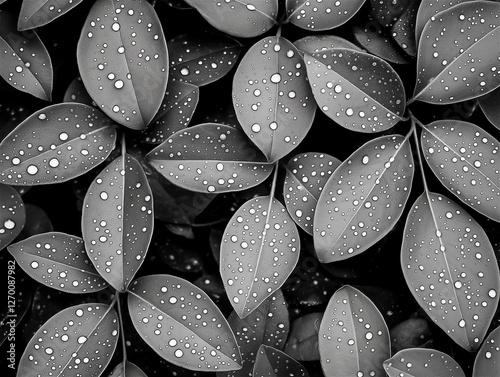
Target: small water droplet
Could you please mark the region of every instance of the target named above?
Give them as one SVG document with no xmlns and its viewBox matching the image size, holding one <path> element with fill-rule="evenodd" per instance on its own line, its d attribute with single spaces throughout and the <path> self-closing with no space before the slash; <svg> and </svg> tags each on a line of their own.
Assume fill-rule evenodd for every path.
<svg viewBox="0 0 500 377">
<path fill-rule="evenodd" d="M 31 268 L 35 269 L 39 267 L 39 263 L 35 261 L 33 261 L 33 263 L 32 261 L 30 265 L 31 267 Z"/>
<path fill-rule="evenodd" d="M 272 75 L 270 79 L 271 82 L 276 84 L 280 82 L 281 80 L 281 75 L 278 73 L 276 73 Z"/>
<path fill-rule="evenodd" d="M 111 27 L 113 31 L 118 32 L 120 29 L 120 24 L 116 22 L 114 23 L 113 23 Z"/>
<path fill-rule="evenodd" d="M 38 167 L 34 165 L 29 165 L 26 170 L 29 175 L 33 175 L 37 174 L 38 170 Z"/>
</svg>

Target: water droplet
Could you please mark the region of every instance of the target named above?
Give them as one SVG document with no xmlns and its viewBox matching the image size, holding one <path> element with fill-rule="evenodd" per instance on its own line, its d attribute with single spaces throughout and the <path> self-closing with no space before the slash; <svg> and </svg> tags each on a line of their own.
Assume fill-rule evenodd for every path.
<svg viewBox="0 0 500 377">
<path fill-rule="evenodd" d="M 31 268 L 35 269 L 39 267 L 39 263 L 35 261 L 33 261 L 33 263 L 32 261 L 30 265 L 31 267 Z"/>
<path fill-rule="evenodd" d="M 368 164 L 370 159 L 369 160 L 369 156 L 365 155 L 364 157 L 363 155 L 362 162 L 364 165 Z"/>
<path fill-rule="evenodd" d="M 69 137 L 69 135 L 67 133 L 63 132 L 61 134 L 60 132 L 59 139 L 62 141 L 66 141 Z"/>
<path fill-rule="evenodd" d="M 100 198 L 103 200 L 107 200 L 109 196 L 107 192 L 103 191 L 100 194 Z"/>
<path fill-rule="evenodd" d="M 55 168 L 59 166 L 59 160 L 55 158 L 52 158 L 49 162 L 49 166 L 53 168 Z"/>
<path fill-rule="evenodd" d="M 281 75 L 278 73 L 276 73 L 272 75 L 270 79 L 271 82 L 276 84 L 280 82 L 281 80 Z"/>
<path fill-rule="evenodd" d="M 87 337 L 83 336 L 80 336 L 77 341 L 79 343 L 77 344 L 82 344 L 86 342 L 87 341 Z"/>
<path fill-rule="evenodd" d="M 492 289 L 488 291 L 488 296 L 491 298 L 495 298 L 497 294 L 496 290 L 494 289 Z"/>
<path fill-rule="evenodd" d="M 26 170 L 29 175 L 33 175 L 37 174 L 38 170 L 38 167 L 34 165 L 29 165 Z"/>
<path fill-rule="evenodd" d="M 186 76 L 190 74 L 188 73 L 190 73 L 188 68 L 185 67 L 181 69 L 180 72 L 181 75 Z"/>
<path fill-rule="evenodd" d="M 252 125 L 251 128 L 253 132 L 259 132 L 261 129 L 260 125 L 256 123 Z"/>
<path fill-rule="evenodd" d="M 120 29 L 120 24 L 116 22 L 114 23 L 113 23 L 111 27 L 113 31 L 118 32 Z"/>
<path fill-rule="evenodd" d="M 120 89 L 123 88 L 124 84 L 125 83 L 121 80 L 116 80 L 118 81 L 115 81 L 114 85 L 116 89 Z"/>
<path fill-rule="evenodd" d="M 179 358 L 183 357 L 183 351 L 179 349 L 177 349 L 174 353 L 175 357 Z"/>
</svg>

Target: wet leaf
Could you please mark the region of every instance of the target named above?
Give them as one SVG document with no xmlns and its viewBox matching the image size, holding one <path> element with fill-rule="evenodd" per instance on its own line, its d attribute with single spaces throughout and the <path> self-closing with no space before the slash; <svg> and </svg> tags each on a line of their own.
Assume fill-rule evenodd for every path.
<svg viewBox="0 0 500 377">
<path fill-rule="evenodd" d="M 283 205 L 274 198 L 267 196 L 259 196 L 246 202 L 236 211 L 226 227 L 221 245 L 220 271 L 227 294 L 234 309 L 240 318 L 244 318 L 259 306 L 264 300 L 281 287 L 293 270 L 299 258 L 300 242 L 298 231 L 295 224 Z"/>
<path fill-rule="evenodd" d="M 75 293 L 88 293 L 101 290 L 109 286 L 95 269 L 88 257 L 81 238 L 58 232 L 49 232 L 47 233 L 39 234 L 9 246 L 8 250 L 14 257 L 18 265 L 31 277 L 38 282 L 50 287 L 64 292 Z"/>
<path fill-rule="evenodd" d="M 415 28 L 415 37 L 417 42 L 419 41 L 420 37 L 425 26 L 428 21 L 434 16 L 438 13 L 444 11 L 457 4 L 467 1 L 472 1 L 470 0 L 421 0 L 417 13 L 416 23 Z"/>
<path fill-rule="evenodd" d="M 496 221 L 500 221 L 500 181 L 499 160 L 497 156 L 500 150 L 500 142 L 491 135 L 479 127 L 471 123 L 453 120 L 440 120 L 427 125 L 423 129 L 421 139 L 424 156 L 434 174 L 441 180 L 442 184 L 465 204 L 486 216 Z"/>
<path fill-rule="evenodd" d="M 0 184 L 0 196 L 1 200 L 0 207 L 0 251 L 8 245 L 20 234 L 24 227 L 26 220 L 26 212 L 24 203 L 20 195 L 15 189 L 8 185 Z"/>
<path fill-rule="evenodd" d="M 390 357 L 390 345 L 389 332 L 382 316 L 377 308 L 370 299 L 358 290 L 350 286 L 343 286 L 332 295 L 325 312 L 319 330 L 319 347 L 321 364 L 324 374 L 330 377 L 362 376 L 384 376 L 382 362 Z"/>
<path fill-rule="evenodd" d="M 253 377 L 288 377 L 286 376 L 308 377 L 309 375 L 306 369 L 297 361 L 285 353 L 273 347 L 262 344 L 259 348 L 253 370 Z"/>
<path fill-rule="evenodd" d="M 217 34 L 207 34 L 197 35 L 181 34 L 167 42 L 170 58 L 170 74 L 174 80 L 178 80 L 195 85 L 200 86 L 206 85 L 215 81 L 223 77 L 230 71 L 237 60 L 241 51 L 242 47 L 241 43 L 229 36 Z"/>
<path fill-rule="evenodd" d="M 481 109 L 486 117 L 496 128 L 500 130 L 500 106 L 497 105 L 500 103 L 500 88 L 497 89 L 482 97 L 478 97 L 478 102 Z"/>
<path fill-rule="evenodd" d="M 42 41 L 35 31 L 17 32 L 15 16 L 5 11 L 0 10 L 0 58 L 2 62 L 0 66 L 0 76 L 10 85 L 19 90 L 30 94 L 43 100 L 51 101 L 53 82 L 53 72 L 52 63 L 48 52 Z"/>
<path fill-rule="evenodd" d="M 403 13 L 391 28 L 391 35 L 392 37 L 403 51 L 410 56 L 415 57 L 416 55 L 415 25 L 417 12 L 418 11 L 419 1 L 415 0 L 412 0 L 409 5 L 405 9 Z"/>
<path fill-rule="evenodd" d="M 96 105 L 88 93 L 82 81 L 81 77 L 77 76 L 74 80 L 73 79 L 65 92 L 63 100 L 65 102 L 75 102 L 85 104 L 89 106 L 93 106 L 96 107 Z"/>
<path fill-rule="evenodd" d="M 430 324 L 426 319 L 419 317 L 412 317 L 399 323 L 390 329 L 391 342 L 391 348 L 393 353 L 397 352 L 403 349 L 412 348 L 417 348 L 422 347 L 433 340 L 432 328 Z"/>
<path fill-rule="evenodd" d="M 191 283 L 178 277 L 167 275 L 151 275 L 135 280 L 130 286 L 128 298 L 128 307 L 134 326 L 146 343 L 165 360 L 190 370 L 205 371 L 225 371 L 240 369 L 241 358 L 234 335 L 222 313 L 206 294 L 200 289 Z"/>
<path fill-rule="evenodd" d="M 146 157 L 149 163 L 171 182 L 181 187 L 194 191 L 207 193 L 216 193 L 238 191 L 258 185 L 268 177 L 273 169 L 273 165 L 269 164 L 261 153 L 255 148 L 242 131 L 229 126 L 213 123 L 204 123 L 177 132 L 150 152 Z"/>
<path fill-rule="evenodd" d="M 345 0 L 341 1 L 335 0 L 286 0 L 286 14 L 291 23 L 303 29 L 318 31 L 332 29 L 344 24 L 354 16 L 365 2 L 365 0 Z"/>
<path fill-rule="evenodd" d="M 20 12 L 17 26 L 20 31 L 29 29 L 33 29 L 47 24 L 66 13 L 81 3 L 83 0 L 23 0 Z"/>
<path fill-rule="evenodd" d="M 18 377 L 38 375 L 44 376 L 57 375 L 74 375 L 76 370 L 82 375 L 92 377 L 100 376 L 110 361 L 116 347 L 119 332 L 118 317 L 115 309 L 105 304 L 92 303 L 73 306 L 63 310 L 49 319 L 36 333 L 29 342 L 19 362 Z"/>
<path fill-rule="evenodd" d="M 36 185 L 57 183 L 67 181 L 83 174 L 101 163 L 109 156 L 115 145 L 116 132 L 114 124 L 103 114 L 98 110 L 86 105 L 74 103 L 63 103 L 49 106 L 35 112 L 15 128 L 0 144 L 0 182 L 16 185 Z"/>
<path fill-rule="evenodd" d="M 388 1 L 370 0 L 370 4 L 372 9 L 372 12 L 378 22 L 381 25 L 385 27 L 390 27 L 395 24 L 400 17 L 411 4 L 419 2 L 416 0 L 394 0 Z"/>
<path fill-rule="evenodd" d="M 121 363 L 117 365 L 109 375 L 108 377 L 147 377 L 147 376 L 139 367 L 132 363 L 128 361 Z"/>
<path fill-rule="evenodd" d="M 126 0 L 118 2 L 117 0 L 99 0 L 93 5 L 83 27 L 77 47 L 78 66 L 83 82 L 89 93 L 100 109 L 116 122 L 132 129 L 143 129 L 149 124 L 160 107 L 167 85 L 169 60 L 166 43 L 161 24 L 155 11 L 146 0 Z"/>
<path fill-rule="evenodd" d="M 314 312 L 303 316 L 296 319 L 292 324 L 290 332 L 284 351 L 286 353 L 290 356 L 299 361 L 310 361 L 319 360 L 318 336 L 320 324 L 323 316 L 323 312 Z"/>
<path fill-rule="evenodd" d="M 233 102 L 238 120 L 245 132 L 270 161 L 276 161 L 283 157 L 296 147 L 305 137 L 311 126 L 315 115 L 316 107 L 311 90 L 307 82 L 307 76 L 301 55 L 295 46 L 285 38 L 279 37 L 266 37 L 253 45 L 241 60 L 233 80 Z"/>
<path fill-rule="evenodd" d="M 379 137 L 364 144 L 342 163 L 329 178 L 319 197 L 313 221 L 314 235 L 314 246 L 319 260 L 324 263 L 342 260 L 360 254 L 385 236 L 393 227 L 401 216 L 411 189 L 414 171 L 413 157 L 408 140 L 399 135 Z"/>
<path fill-rule="evenodd" d="M 434 349 L 414 348 L 411 348 L 400 351 L 388 360 L 384 361 L 383 366 L 389 377 L 411 376 L 418 377 L 437 376 L 444 377 L 465 377 L 465 374 L 459 364 L 453 358 L 442 352 Z"/>
<path fill-rule="evenodd" d="M 338 48 L 333 50 L 304 55 L 308 76 L 314 96 L 319 107 L 325 114 L 341 126 L 354 131 L 367 133 L 384 131 L 390 128 L 400 121 L 405 108 L 405 95 L 403 85 L 400 78 L 391 66 L 383 60 L 375 56 L 362 52 L 342 48 Z"/>
<path fill-rule="evenodd" d="M 458 4 L 434 16 L 425 25 L 418 47 L 417 74 L 417 81 L 412 100 L 438 104 L 446 104 L 458 102 L 484 95 L 500 86 L 500 74 L 498 48 L 498 40 L 500 36 L 500 3 L 489 1 L 475 1 Z"/>
<path fill-rule="evenodd" d="M 258 1 L 251 1 L 227 0 L 223 1 L 215 0 L 185 0 L 186 3 L 197 10 L 205 19 L 209 23 L 217 29 L 232 36 L 249 38 L 258 36 L 264 33 L 270 29 L 275 25 L 278 12 L 278 0 Z"/>
<path fill-rule="evenodd" d="M 498 327 L 492 331 L 485 340 L 478 352 L 475 359 L 472 377 L 478 377 L 486 376 L 492 371 L 496 370 L 500 364 L 500 350 L 499 346 L 500 342 L 500 327 Z"/>
<path fill-rule="evenodd" d="M 492 246 L 486 234 L 479 224 L 458 205 L 445 197 L 429 192 L 428 196 L 423 193 L 415 202 L 407 219 L 401 253 L 401 266 L 408 286 L 416 300 L 434 322 L 448 334 L 455 342 L 468 351 L 474 351 L 479 347 L 487 331 L 498 304 L 500 285 L 500 273 Z"/>
<path fill-rule="evenodd" d="M 322 51 L 326 50 L 330 50 L 336 48 L 346 48 L 355 50 L 362 51 L 361 48 L 349 41 L 341 37 L 333 35 L 310 35 L 297 40 L 293 43 L 298 50 L 302 53 L 307 52 L 305 53 L 311 54 Z"/>
<path fill-rule="evenodd" d="M 142 264 L 150 242 L 153 230 L 153 212 L 152 193 L 145 174 L 138 161 L 127 153 L 112 161 L 94 180 L 87 191 L 83 204 L 82 217 L 82 232 L 86 250 L 92 262 L 101 275 L 112 287 L 121 292 L 125 291 L 139 268 Z"/>
<path fill-rule="evenodd" d="M 303 153 L 293 157 L 288 163 L 286 167 L 286 175 L 283 188 L 283 194 L 287 210 L 294 221 L 298 225 L 309 234 L 313 235 L 313 225 L 314 211 L 317 205 L 317 201 L 324 186 L 335 169 L 340 165 L 341 161 L 334 157 L 327 154 L 319 153 Z"/>
</svg>

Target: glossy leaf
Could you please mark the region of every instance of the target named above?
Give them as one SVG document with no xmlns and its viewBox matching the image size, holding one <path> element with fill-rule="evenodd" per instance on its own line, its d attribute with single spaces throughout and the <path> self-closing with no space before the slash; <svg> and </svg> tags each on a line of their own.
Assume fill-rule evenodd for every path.
<svg viewBox="0 0 500 377">
<path fill-rule="evenodd" d="M 98 0 L 92 7 L 83 27 L 77 47 L 78 66 L 83 82 L 89 93 L 100 109 L 116 122 L 132 129 L 143 129 L 149 124 L 160 107 L 167 85 L 169 61 L 166 43 L 161 24 L 155 11 L 146 0 L 122 0 Z"/>
<path fill-rule="evenodd" d="M 109 375 L 108 377 L 147 377 L 147 375 L 136 365 L 128 361 L 121 363 L 117 365 Z"/>
<path fill-rule="evenodd" d="M 482 97 L 478 98 L 478 102 L 481 109 L 486 117 L 496 128 L 500 130 L 500 106 L 497 105 L 500 103 L 500 88 L 497 89 Z"/>
<path fill-rule="evenodd" d="M 341 126 L 354 131 L 367 133 L 384 131 L 390 128 L 400 121 L 405 107 L 405 95 L 403 85 L 398 75 L 388 63 L 378 57 L 362 52 L 341 48 L 304 55 L 308 76 L 314 96 L 319 107 L 325 114 Z"/>
<path fill-rule="evenodd" d="M 336 48 L 346 48 L 355 50 L 362 51 L 361 48 L 349 41 L 341 37 L 333 35 L 312 35 L 301 38 L 293 43 L 297 49 L 301 52 L 311 54 L 322 51 L 326 50 L 330 50 Z"/>
<path fill-rule="evenodd" d="M 304 377 L 308 377 L 309 375 L 306 369 L 297 361 L 283 352 L 273 347 L 262 344 L 259 348 L 253 370 L 253 377 L 286 377 L 291 376 Z"/>
<path fill-rule="evenodd" d="M 220 256 L 220 271 L 227 294 L 234 309 L 240 318 L 244 318 L 257 308 L 264 300 L 281 287 L 293 270 L 299 258 L 300 242 L 298 231 L 295 224 L 283 205 L 274 198 L 267 196 L 259 196 L 246 202 L 236 211 L 226 227 L 221 245 Z"/>
<path fill-rule="evenodd" d="M 355 15 L 366 0 L 345 0 L 341 1 L 335 0 L 286 0 L 286 10 L 287 16 L 291 23 L 303 29 L 318 31 L 332 29 L 344 24 Z"/>
<path fill-rule="evenodd" d="M 481 377 L 486 376 L 493 371 L 497 369 L 500 364 L 500 327 L 498 327 L 492 331 L 485 340 L 478 352 L 475 359 L 472 377 Z"/>
<path fill-rule="evenodd" d="M 403 376 L 414 377 L 426 377 L 430 376 L 449 377 L 465 377 L 466 375 L 458 363 L 450 356 L 440 351 L 434 349 L 416 348 L 409 348 L 398 352 L 394 356 L 383 363 L 384 368 L 389 377 L 399 377 Z"/>
<path fill-rule="evenodd" d="M 66 13 L 81 3 L 83 0 L 23 0 L 20 12 L 17 26 L 20 31 L 29 29 L 33 29 L 47 24 Z"/>
<path fill-rule="evenodd" d="M 35 112 L 15 128 L 0 144 L 0 182 L 16 185 L 36 185 L 57 183 L 67 181 L 83 174 L 104 161 L 115 147 L 116 132 L 114 124 L 103 114 L 98 110 L 86 105 L 74 103 L 62 103 L 44 108 Z"/>
<path fill-rule="evenodd" d="M 412 57 L 416 57 L 416 52 L 415 27 L 416 19 L 419 3 L 417 0 L 411 0 L 408 6 L 391 28 L 391 36 L 405 53 Z"/>
<path fill-rule="evenodd" d="M 65 92 L 63 100 L 65 102 L 75 102 L 85 104 L 89 106 L 93 106 L 96 107 L 96 105 L 88 93 L 80 77 L 79 76 L 73 79 L 68 87 Z"/>
<path fill-rule="evenodd" d="M 200 36 L 196 36 L 187 34 L 181 34 L 167 42 L 170 58 L 170 74 L 174 80 L 178 80 L 195 85 L 200 86 L 206 85 L 215 81 L 223 77 L 230 71 L 237 60 L 241 51 L 242 47 L 241 43 L 234 39 L 226 35 L 210 34 L 204 34 Z"/>
<path fill-rule="evenodd" d="M 314 211 L 317 205 L 317 201 L 324 186 L 335 169 L 340 165 L 341 161 L 334 157 L 327 154 L 319 153 L 305 153 L 294 156 L 289 162 L 286 167 L 286 175 L 283 188 L 283 194 L 287 210 L 292 218 L 303 230 L 312 235 L 313 233 L 313 225 Z"/>
<path fill-rule="evenodd" d="M 82 220 L 82 232 L 86 250 L 96 269 L 111 286 L 120 292 L 124 292 L 139 268 L 142 264 L 150 242 L 153 230 L 153 212 L 152 193 L 145 174 L 141 166 L 137 160 L 128 154 L 124 154 L 113 161 L 96 177 L 90 186 L 83 201 Z"/>
<path fill-rule="evenodd" d="M 284 351 L 286 353 L 298 361 L 308 361 L 319 360 L 318 336 L 320 324 L 323 316 L 323 312 L 314 312 L 305 315 L 294 320 L 292 324 L 290 332 Z"/>
<path fill-rule="evenodd" d="M 47 286 L 64 292 L 75 293 L 88 293 L 98 291 L 107 287 L 108 285 L 95 269 L 88 257 L 81 238 L 58 232 L 49 232 L 33 236 L 9 246 L 8 250 L 14 257 L 18 265 L 30 276 L 38 282 Z"/>
<path fill-rule="evenodd" d="M 253 45 L 241 60 L 233 80 L 233 102 L 238 120 L 245 132 L 270 161 L 276 161 L 283 157 L 296 147 L 305 137 L 312 124 L 315 115 L 316 107 L 311 90 L 307 82 L 307 74 L 300 54 L 296 47 L 286 39 L 281 37 L 266 37 Z"/>
<path fill-rule="evenodd" d="M 218 308 L 202 290 L 191 283 L 178 277 L 167 275 L 150 275 L 136 280 L 130 286 L 128 298 L 128 308 L 135 328 L 147 344 L 164 359 L 174 364 L 191 370 L 202 371 L 225 371 L 240 369 L 241 358 L 234 335 L 225 318 Z"/>
<path fill-rule="evenodd" d="M 146 156 L 149 163 L 171 182 L 175 184 L 193 191 L 208 193 L 214 193 L 238 191 L 255 186 L 265 180 L 271 173 L 273 165 L 269 164 L 261 153 L 255 148 L 242 131 L 229 126 L 213 123 L 204 123 L 176 133 L 154 149 Z"/>
<path fill-rule="evenodd" d="M 483 340 L 498 304 L 500 285 L 500 273 L 492 246 L 486 234 L 479 224 L 458 205 L 445 197 L 434 193 L 420 195 L 414 204 L 407 219 L 401 253 L 401 266 L 408 286 L 416 300 L 434 322 L 446 332 L 455 342 L 468 351 L 475 351 Z"/>
<path fill-rule="evenodd" d="M 458 4 L 434 16 L 425 25 L 419 44 L 417 66 L 417 81 L 412 100 L 416 100 L 436 104 L 446 104 L 458 102 L 484 95 L 500 86 L 500 73 L 498 51 L 498 41 L 500 37 L 500 3 L 489 1 L 475 1 Z"/>
<path fill-rule="evenodd" d="M 275 25 L 278 12 L 278 0 L 256 1 L 251 1 L 227 0 L 223 1 L 215 0 L 185 0 L 185 2 L 198 11 L 206 20 L 210 24 L 217 29 L 232 36 L 249 38 L 258 36 L 264 33 L 270 29 Z"/>
<path fill-rule="evenodd" d="M 415 37 L 417 42 L 419 41 L 420 37 L 425 26 L 428 21 L 434 16 L 440 12 L 444 11 L 457 4 L 467 1 L 472 1 L 470 0 L 421 0 L 417 13 L 416 23 L 415 28 Z"/>
<path fill-rule="evenodd" d="M 24 203 L 18 192 L 10 186 L 4 184 L 0 184 L 0 196 L 1 200 L 0 207 L 0 251 L 8 245 L 20 234 L 24 227 L 26 220 L 26 212 Z"/>
<path fill-rule="evenodd" d="M 314 235 L 314 246 L 319 260 L 324 263 L 342 260 L 360 254 L 378 241 L 390 231 L 401 215 L 409 195 L 412 184 L 414 169 L 412 154 L 408 140 L 399 135 L 379 137 L 368 142 L 359 148 L 336 169 L 325 185 L 319 197 L 313 221 Z"/>
<path fill-rule="evenodd" d="M 370 4 L 372 9 L 372 12 L 376 20 L 384 27 L 388 28 L 395 24 L 400 17 L 411 4 L 417 2 L 417 0 L 394 0 L 388 1 L 370 0 Z"/>
<path fill-rule="evenodd" d="M 471 123 L 453 120 L 440 120 L 425 126 L 421 134 L 422 147 L 426 160 L 434 174 L 440 179 L 444 186 L 460 199 L 463 203 L 496 221 L 500 221 L 500 177 L 498 152 L 500 152 L 500 142 L 491 135 L 479 127 Z"/>
<path fill-rule="evenodd" d="M 36 375 L 45 376 L 75 375 L 76 371 L 83 376 L 96 377 L 101 375 L 110 361 L 116 347 L 119 331 L 118 316 L 114 308 L 104 304 L 90 303 L 70 307 L 59 312 L 42 325 L 29 342 L 19 362 L 17 377 L 32 376 Z"/>
<path fill-rule="evenodd" d="M 30 94 L 43 100 L 51 101 L 53 82 L 53 72 L 52 63 L 48 52 L 42 41 L 35 31 L 18 32 L 16 26 L 16 20 L 13 15 L 5 11 L 0 10 L 0 59 L 2 63 L 0 66 L 0 76 L 10 85 L 19 90 Z"/>
<path fill-rule="evenodd" d="M 360 376 L 384 376 L 382 362 L 390 357 L 390 345 L 389 332 L 382 316 L 377 308 L 370 299 L 358 290 L 350 286 L 343 286 L 332 295 L 325 312 L 319 330 L 319 346 L 321 366 L 325 375 L 331 377 Z"/>
</svg>

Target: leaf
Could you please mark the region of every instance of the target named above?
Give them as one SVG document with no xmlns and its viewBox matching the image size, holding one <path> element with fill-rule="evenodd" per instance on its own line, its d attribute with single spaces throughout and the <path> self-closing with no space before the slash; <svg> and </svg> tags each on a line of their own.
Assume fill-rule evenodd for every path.
<svg viewBox="0 0 500 377">
<path fill-rule="evenodd" d="M 485 340 L 478 352 L 475 359 L 472 376 L 477 377 L 487 376 L 492 370 L 498 369 L 498 365 L 500 364 L 500 350 L 499 346 L 500 340 L 500 327 L 497 327 L 491 332 Z"/>
<path fill-rule="evenodd" d="M 4 184 L 0 184 L 0 196 L 1 200 L 0 209 L 0 251 L 8 245 L 20 234 L 24 227 L 26 220 L 26 211 L 24 203 L 18 192 L 10 186 Z"/>
<path fill-rule="evenodd" d="M 317 201 L 324 186 L 335 169 L 340 165 L 341 161 L 334 157 L 327 154 L 319 153 L 303 153 L 295 156 L 289 161 L 286 167 L 286 175 L 283 188 L 283 194 L 287 210 L 294 221 L 298 225 L 309 234 L 313 234 L 313 225 L 314 211 L 317 205 Z"/>
<path fill-rule="evenodd" d="M 398 75 L 388 63 L 378 57 L 362 52 L 341 48 L 320 52 L 311 55 L 305 54 L 304 59 L 311 88 L 320 109 L 329 117 L 341 126 L 354 131 L 367 133 L 384 131 L 390 128 L 400 121 L 405 108 L 405 95 L 403 85 Z"/>
<path fill-rule="evenodd" d="M 422 33 L 418 49 L 417 70 L 417 80 L 412 101 L 416 100 L 436 104 L 447 104 L 463 101 L 486 94 L 500 86 L 500 72 L 498 56 L 498 40 L 500 36 L 500 3 L 489 1 L 475 1 L 458 4 L 432 17 L 426 24 Z"/>
<path fill-rule="evenodd" d="M 354 16 L 365 2 L 365 0 L 345 0 L 341 1 L 335 0 L 286 0 L 286 14 L 291 23 L 303 29 L 310 30 L 319 31 L 332 29 L 344 24 Z"/>
<path fill-rule="evenodd" d="M 0 182 L 16 185 L 38 185 L 65 182 L 83 174 L 103 162 L 110 154 L 115 147 L 116 131 L 113 122 L 98 110 L 86 105 L 74 103 L 61 103 L 44 108 L 35 112 L 16 127 L 0 144 Z"/>
<path fill-rule="evenodd" d="M 242 1 L 238 0 L 232 1 L 206 0 L 185 0 L 186 3 L 198 11 L 208 23 L 217 29 L 232 36 L 249 38 L 258 36 L 264 33 L 270 29 L 275 25 L 278 12 L 278 0 L 258 1 Z"/>
<path fill-rule="evenodd" d="M 82 232 L 86 250 L 92 262 L 97 270 L 112 287 L 121 292 L 125 292 L 132 279 L 142 264 L 152 236 L 154 219 L 153 214 L 152 192 L 143 169 L 137 160 L 128 154 L 123 154 L 110 163 L 94 180 L 90 186 L 83 201 L 82 218 Z"/>
<path fill-rule="evenodd" d="M 362 253 L 390 232 L 400 217 L 407 201 L 412 185 L 414 170 L 413 158 L 408 139 L 398 135 L 379 137 L 364 144 L 342 163 L 329 178 L 319 197 L 313 221 L 315 250 L 320 261 L 326 263 L 343 260 Z"/>
<path fill-rule="evenodd" d="M 498 293 L 500 289 L 500 273 L 492 246 L 486 234 L 479 224 L 459 206 L 447 198 L 435 193 L 420 196 L 413 205 L 406 222 L 405 231 L 401 252 L 401 265 L 406 282 L 416 300 L 434 322 L 448 334 L 455 342 L 468 351 L 473 351 L 479 347 L 486 333 L 498 304 Z"/>
<path fill-rule="evenodd" d="M 372 13 L 379 24 L 387 28 L 393 26 L 409 6 L 410 8 L 412 4 L 418 2 L 417 0 L 398 0 L 386 1 L 370 0 L 370 4 L 372 9 Z"/>
<path fill-rule="evenodd" d="M 139 367 L 132 363 L 128 361 L 121 363 L 117 365 L 109 375 L 108 377 L 147 377 L 147 376 Z"/>
<path fill-rule="evenodd" d="M 70 307 L 61 311 L 48 320 L 35 334 L 29 342 L 19 362 L 18 377 L 39 375 L 44 376 L 79 375 L 91 377 L 96 377 L 102 374 L 110 361 L 116 347 L 119 331 L 117 311 L 108 305 L 96 303 L 89 303 Z"/>
<path fill-rule="evenodd" d="M 500 108 L 497 103 L 500 103 L 500 88 L 498 88 L 486 95 L 478 98 L 478 102 L 481 109 L 486 117 L 496 128 L 500 130 Z"/>
<path fill-rule="evenodd" d="M 226 371 L 240 369 L 241 358 L 234 335 L 225 318 L 218 308 L 202 290 L 186 280 L 170 275 L 149 275 L 135 280 L 130 286 L 128 298 L 128 308 L 135 328 L 147 344 L 164 359 L 174 364 L 191 370 L 204 371 Z"/>
<path fill-rule="evenodd" d="M 221 245 L 220 256 L 220 272 L 227 294 L 234 309 L 240 318 L 244 318 L 259 306 L 264 300 L 281 287 L 293 270 L 298 261 L 300 248 L 300 241 L 297 228 L 283 205 L 274 198 L 267 196 L 260 196 L 249 200 L 236 211 L 226 227 Z"/>
<path fill-rule="evenodd" d="M 299 361 L 310 361 L 319 360 L 318 337 L 319 329 L 323 314 L 322 312 L 314 312 L 302 316 L 294 320 L 290 332 L 284 351 L 285 353 Z"/>
<path fill-rule="evenodd" d="M 416 42 L 414 33 L 417 13 L 419 4 L 419 1 L 415 0 L 411 0 L 411 2 L 391 28 L 391 33 L 392 37 L 403 51 L 411 57 L 416 57 Z"/>
<path fill-rule="evenodd" d="M 81 77 L 79 76 L 73 79 L 68 87 L 65 92 L 63 102 L 75 102 L 85 104 L 89 106 L 93 106 L 96 107 L 96 105 L 88 93 L 82 81 Z"/>
<path fill-rule="evenodd" d="M 233 80 L 233 102 L 236 112 L 237 118 L 245 132 L 270 161 L 276 161 L 283 157 L 296 147 L 304 139 L 312 124 L 316 109 L 311 90 L 307 82 L 306 70 L 303 64 L 302 58 L 296 47 L 286 39 L 281 37 L 266 37 L 253 45 L 241 60 Z"/>
<path fill-rule="evenodd" d="M 390 357 L 390 345 L 389 332 L 382 316 L 377 308 L 370 299 L 358 290 L 350 286 L 346 285 L 336 291 L 330 299 L 322 320 L 319 331 L 319 346 L 321 366 L 325 375 L 331 377 L 360 376 L 383 376 L 382 362 Z"/>
<path fill-rule="evenodd" d="M 55 19 L 63 15 L 81 3 L 83 0 L 23 0 L 20 12 L 17 26 L 20 31 L 31 29 L 46 25 Z"/>
<path fill-rule="evenodd" d="M 9 246 L 8 250 L 14 257 L 18 265 L 31 277 L 38 282 L 47 286 L 64 292 L 75 293 L 87 293 L 99 291 L 109 286 L 95 269 L 87 255 L 81 238 L 58 232 L 49 232 L 33 236 Z"/>
<path fill-rule="evenodd" d="M 169 61 L 166 43 L 161 24 L 155 11 L 146 0 L 124 0 L 120 2 L 116 0 L 99 0 L 93 5 L 83 27 L 77 47 L 78 67 L 84 84 L 93 100 L 109 117 L 118 123 L 132 129 L 143 129 L 149 124 L 160 107 L 167 85 Z"/>
<path fill-rule="evenodd" d="M 16 26 L 16 20 L 14 16 L 7 12 L 0 10 L 0 59 L 2 63 L 0 66 L 0 75 L 11 86 L 19 90 L 30 94 L 43 100 L 51 101 L 51 96 L 53 84 L 53 72 L 51 60 L 48 51 L 35 31 L 18 32 Z"/>
<path fill-rule="evenodd" d="M 410 348 L 400 351 L 391 358 L 383 362 L 383 366 L 389 377 L 411 376 L 418 377 L 436 376 L 443 377 L 465 377 L 465 374 L 459 364 L 453 358 L 442 352 L 434 349 L 414 348 Z"/>
<path fill-rule="evenodd" d="M 259 348 L 253 370 L 253 377 L 262 377 L 297 376 L 308 377 L 309 375 L 306 369 L 301 364 L 285 353 L 273 347 L 262 344 Z"/>
<path fill-rule="evenodd" d="M 208 193 L 238 191 L 258 185 L 270 175 L 273 167 L 252 144 L 246 137 L 243 132 L 230 126 L 213 123 L 205 123 L 177 132 L 150 152 L 146 157 L 149 163 L 171 182 L 175 184 L 193 191 Z"/>
<path fill-rule="evenodd" d="M 434 173 L 441 181 L 445 187 L 449 190 L 465 204 L 482 214 L 496 221 L 500 221 L 500 183 L 499 160 L 497 155 L 500 150 L 500 142 L 491 135 L 479 127 L 471 123 L 454 120 L 439 120 L 425 126 L 421 134 L 422 149 L 427 162 Z"/>
<path fill-rule="evenodd" d="M 167 42 L 170 58 L 170 73 L 173 79 L 199 86 L 207 85 L 223 77 L 230 71 L 237 60 L 241 51 L 242 47 L 241 43 L 229 36 L 216 34 L 207 34 L 197 35 L 181 34 Z"/>
<path fill-rule="evenodd" d="M 336 48 L 346 48 L 355 50 L 362 51 L 361 48 L 349 41 L 341 37 L 333 35 L 310 35 L 297 40 L 293 43 L 296 48 L 301 52 L 305 52 L 311 54 L 322 51 L 326 50 L 330 50 Z"/>
</svg>

